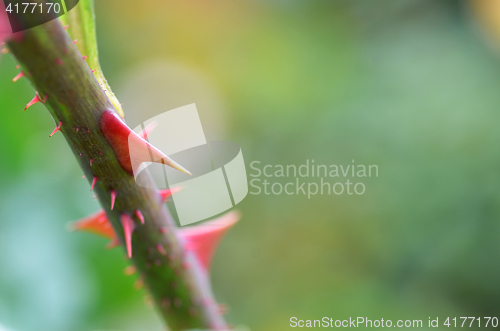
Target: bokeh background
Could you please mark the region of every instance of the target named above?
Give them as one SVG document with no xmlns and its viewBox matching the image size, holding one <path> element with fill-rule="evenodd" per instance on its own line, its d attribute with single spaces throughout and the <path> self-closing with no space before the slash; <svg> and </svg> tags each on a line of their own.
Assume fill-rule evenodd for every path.
<svg viewBox="0 0 500 331">
<path fill-rule="evenodd" d="M 446 1 L 416 0 L 363 1 L 317 0 L 208 0 L 168 1 L 96 0 L 99 52 L 104 73 L 123 106 L 131 126 L 163 111 L 196 102 L 208 137 L 233 141 L 241 145 L 247 166 L 256 159 L 264 164 L 303 164 L 307 159 L 326 164 L 378 164 L 380 177 L 367 179 L 365 195 L 316 196 L 250 195 L 238 206 L 244 219 L 232 229 L 221 244 L 212 268 L 212 280 L 217 299 L 230 307 L 227 320 L 255 331 L 290 330 L 289 318 L 312 319 L 328 316 L 337 319 L 364 316 L 374 319 L 423 319 L 452 316 L 498 316 L 500 309 L 500 54 L 500 7 L 496 0 Z M 105 240 L 88 234 L 68 232 L 66 224 L 99 209 L 62 135 L 47 138 L 55 123 L 41 104 L 21 112 L 34 93 L 27 80 L 11 81 L 18 71 L 10 53 L 0 59 L 0 330 L 17 331 L 163 330 L 153 308 L 145 304 L 143 291 L 134 290 L 135 277 L 122 273 L 127 264 L 122 249 L 104 250 Z"/>
</svg>

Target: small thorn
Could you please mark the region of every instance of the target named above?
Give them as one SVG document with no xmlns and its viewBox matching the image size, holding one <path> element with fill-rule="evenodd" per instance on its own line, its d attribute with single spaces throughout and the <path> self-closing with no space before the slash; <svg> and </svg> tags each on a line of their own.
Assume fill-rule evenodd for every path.
<svg viewBox="0 0 500 331">
<path fill-rule="evenodd" d="M 23 110 L 24 111 L 36 103 L 41 102 L 41 101 L 38 96 L 38 94 L 36 94 L 34 98 L 29 102 Z"/>
<path fill-rule="evenodd" d="M 46 94 L 41 102 L 44 104 L 45 104 L 48 98 L 48 95 Z"/>
<path fill-rule="evenodd" d="M 93 73 L 97 70 L 92 70 L 92 74 Z"/>
<path fill-rule="evenodd" d="M 64 28 L 66 31 L 69 27 L 69 25 L 65 25 Z"/>
<path fill-rule="evenodd" d="M 90 191 L 92 191 L 98 179 L 98 177 L 94 177 L 91 185 Z"/>
<path fill-rule="evenodd" d="M 62 65 L 60 66 L 64 65 L 63 59 L 62 61 L 60 58 L 56 58 L 55 62 L 57 63 L 55 64 Z"/>
<path fill-rule="evenodd" d="M 87 177 L 85 176 L 84 174 L 81 178 L 83 179 Z"/>
<path fill-rule="evenodd" d="M 52 137 L 56 132 L 60 131 L 62 125 L 62 121 L 60 122 L 59 123 L 54 130 L 49 136 L 50 137 Z"/>
<path fill-rule="evenodd" d="M 89 57 L 87 56 L 83 56 L 82 59 L 85 60 Z"/>
<path fill-rule="evenodd" d="M 93 161 L 93 159 L 90 159 L 90 167 L 92 167 Z"/>
<path fill-rule="evenodd" d="M 80 158 L 82 155 L 82 153 L 79 153 Z"/>
<path fill-rule="evenodd" d="M 159 230 L 159 232 L 163 234 L 166 233 L 166 228 L 164 227 L 160 227 Z"/>
<path fill-rule="evenodd" d="M 20 73 L 13 78 L 12 82 L 16 82 L 17 81 L 21 78 L 25 76 L 25 74 L 22 70 Z"/>
<path fill-rule="evenodd" d="M 145 224 L 144 218 L 142 212 L 140 210 L 136 210 L 135 213 L 135 214 L 140 220 L 142 224 Z"/>
<path fill-rule="evenodd" d="M 16 65 L 15 69 L 16 67 L 16 69 L 20 69 L 20 65 Z"/>
<path fill-rule="evenodd" d="M 161 244 L 157 244 L 156 247 L 156 248 L 160 254 L 165 255 L 167 254 L 164 248 Z"/>
<path fill-rule="evenodd" d="M 79 132 L 79 128 L 76 128 L 76 132 L 78 133 Z"/>
<path fill-rule="evenodd" d="M 78 41 L 78 39 L 75 39 L 73 42 L 75 45 Z"/>
<path fill-rule="evenodd" d="M 131 265 L 129 266 L 127 266 L 124 270 L 124 274 L 127 276 L 133 275 L 137 270 L 135 266 Z"/>
<path fill-rule="evenodd" d="M 111 210 L 113 210 L 116 198 L 116 192 L 113 190 L 112 189 L 110 193 L 111 197 Z"/>
<path fill-rule="evenodd" d="M 127 254 L 130 259 L 132 256 L 132 234 L 134 227 L 134 223 L 130 216 L 127 214 L 122 214 L 121 217 L 121 221 L 124 233 L 124 236 L 127 250 Z"/>
</svg>

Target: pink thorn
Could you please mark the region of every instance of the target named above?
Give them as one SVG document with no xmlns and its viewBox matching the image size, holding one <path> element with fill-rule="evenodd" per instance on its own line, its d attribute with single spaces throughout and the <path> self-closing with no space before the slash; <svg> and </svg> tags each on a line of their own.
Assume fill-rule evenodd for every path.
<svg viewBox="0 0 500 331">
<path fill-rule="evenodd" d="M 188 227 L 180 228 L 178 233 L 185 239 L 185 249 L 193 251 L 194 254 L 202 266 L 207 270 L 209 269 L 212 258 L 216 248 L 223 236 L 240 218 L 239 212 L 232 211 L 216 219 L 203 223 L 200 225 Z"/>
<path fill-rule="evenodd" d="M 92 70 L 92 74 L 93 73 L 97 70 Z"/>
<path fill-rule="evenodd" d="M 83 56 L 82 59 L 86 60 L 88 57 L 89 56 Z"/>
<path fill-rule="evenodd" d="M 34 98 L 29 102 L 23 110 L 24 111 L 36 103 L 41 102 L 41 101 L 38 96 L 38 94 L 36 94 Z"/>
<path fill-rule="evenodd" d="M 135 214 L 140 220 L 142 224 L 145 224 L 144 218 L 142 212 L 140 210 L 136 210 L 135 213 Z"/>
<path fill-rule="evenodd" d="M 65 25 L 64 28 L 66 31 L 69 27 L 69 25 Z"/>
<path fill-rule="evenodd" d="M 90 167 L 92 167 L 93 161 L 93 159 L 90 159 Z"/>
<path fill-rule="evenodd" d="M 73 42 L 75 45 L 78 41 L 78 39 L 75 39 Z"/>
<path fill-rule="evenodd" d="M 76 132 L 78 133 L 79 132 L 79 128 L 76 128 Z"/>
<path fill-rule="evenodd" d="M 20 65 L 16 65 L 16 67 L 14 68 L 19 69 L 20 67 Z"/>
<path fill-rule="evenodd" d="M 49 136 L 50 137 L 52 137 L 56 132 L 60 131 L 62 123 L 62 121 L 60 122 L 59 123 L 54 130 Z"/>
<path fill-rule="evenodd" d="M 132 241 L 131 243 L 133 228 L 134 230 L 134 224 L 132 218 L 127 214 L 122 214 L 121 217 L 121 221 L 124 232 L 124 236 L 127 250 L 127 254 L 130 259 L 132 256 Z"/>
<path fill-rule="evenodd" d="M 64 65 L 64 64 L 63 60 L 62 60 L 58 58 L 57 57 L 55 61 L 56 63 L 56 64 L 60 65 Z"/>
<path fill-rule="evenodd" d="M 161 244 L 157 244 L 156 247 L 156 248 L 160 254 L 165 255 L 167 254 L 164 248 Z"/>
<path fill-rule="evenodd" d="M 111 210 L 113 210 L 116 198 L 116 192 L 113 190 L 112 189 L 110 193 L 111 197 Z"/>
<path fill-rule="evenodd" d="M 13 78 L 12 82 L 16 82 L 17 81 L 21 78 L 25 76 L 25 74 L 22 70 L 20 73 Z"/>
<path fill-rule="evenodd" d="M 45 104 L 48 98 L 48 95 L 46 94 L 41 102 L 44 104 Z"/>
<path fill-rule="evenodd" d="M 182 190 L 182 188 L 181 186 L 177 186 L 170 189 L 166 189 L 160 190 L 160 194 L 163 202 L 166 202 L 170 196 Z"/>
<path fill-rule="evenodd" d="M 81 178 L 84 179 L 82 178 L 86 178 L 86 176 L 84 174 Z"/>
<path fill-rule="evenodd" d="M 92 182 L 90 191 L 92 191 L 98 179 L 98 177 L 94 177 Z"/>
</svg>

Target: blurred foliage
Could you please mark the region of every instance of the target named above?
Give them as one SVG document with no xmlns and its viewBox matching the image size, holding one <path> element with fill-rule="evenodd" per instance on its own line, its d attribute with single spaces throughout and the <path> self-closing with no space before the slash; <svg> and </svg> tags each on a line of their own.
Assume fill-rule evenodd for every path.
<svg viewBox="0 0 500 331">
<path fill-rule="evenodd" d="M 423 319 L 439 316 L 494 316 L 500 308 L 500 243 L 499 146 L 500 62 L 488 36 L 496 31 L 485 13 L 500 13 L 483 0 L 477 6 L 458 1 L 400 0 L 377 2 L 275 0 L 271 1 L 168 1 L 96 0 L 97 32 L 103 70 L 131 122 L 195 101 L 202 116 L 204 105 L 224 123 L 225 138 L 240 144 L 247 164 L 256 159 L 265 164 L 303 164 L 307 158 L 323 164 L 378 164 L 380 177 L 366 179 L 366 193 L 361 196 L 299 196 L 249 195 L 239 206 L 245 218 L 224 239 L 214 262 L 212 279 L 217 298 L 231 307 L 228 318 L 231 323 L 248 325 L 252 330 L 289 330 L 289 317 L 312 319 L 327 316 L 340 319 L 361 316 L 377 319 Z M 133 289 L 134 277 L 125 277 L 121 271 L 127 264 L 120 250 L 105 251 L 103 239 L 65 231 L 65 223 L 98 209 L 62 136 L 48 137 L 54 123 L 40 104 L 21 111 L 34 94 L 26 80 L 10 83 L 17 70 L 9 54 L 0 59 L 0 104 L 3 116 L 0 126 L 0 260 L 4 270 L 0 274 L 0 323 L 15 330 L 160 330 L 154 310 L 143 303 L 143 292 Z"/>
</svg>

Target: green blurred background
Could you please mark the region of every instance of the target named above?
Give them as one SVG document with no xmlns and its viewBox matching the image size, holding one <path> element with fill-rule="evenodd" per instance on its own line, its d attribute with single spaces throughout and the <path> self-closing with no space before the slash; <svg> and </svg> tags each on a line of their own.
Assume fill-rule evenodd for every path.
<svg viewBox="0 0 500 331">
<path fill-rule="evenodd" d="M 366 317 L 373 319 L 423 319 L 452 316 L 499 316 L 500 301 L 500 126 L 500 61 L 496 38 L 500 20 L 500 8 L 494 0 L 454 1 L 407 0 L 374 1 L 306 0 L 208 0 L 168 1 L 96 0 L 98 38 L 102 69 L 124 109 L 131 126 L 160 112 L 196 102 L 208 137 L 240 143 L 247 166 L 256 159 L 264 164 L 303 164 L 306 159 L 325 164 L 377 164 L 380 177 L 366 179 L 366 194 L 331 196 L 248 195 L 238 206 L 244 217 L 222 242 L 213 264 L 212 281 L 217 299 L 230 307 L 227 320 L 255 331 L 290 330 L 289 317 L 304 319 Z M 41 104 L 21 112 L 34 93 L 27 80 L 10 81 L 18 73 L 10 53 L 0 59 L 0 330 L 19 331 L 162 330 L 160 320 L 143 299 L 145 292 L 134 290 L 135 276 L 125 276 L 122 271 L 127 264 L 121 249 L 105 250 L 106 240 L 84 233 L 68 233 L 66 224 L 99 209 L 62 135 L 47 138 L 55 123 Z"/>
</svg>

